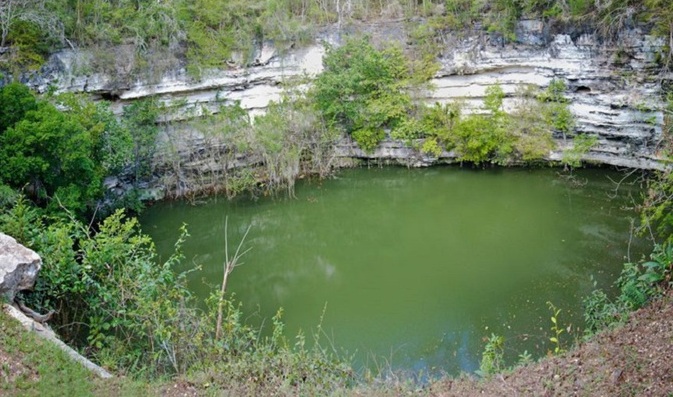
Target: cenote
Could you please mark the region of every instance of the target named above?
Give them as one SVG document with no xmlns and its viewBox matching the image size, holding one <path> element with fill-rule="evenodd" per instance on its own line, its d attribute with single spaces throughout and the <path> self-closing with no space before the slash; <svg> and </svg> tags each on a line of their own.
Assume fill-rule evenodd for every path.
<svg viewBox="0 0 673 397">
<path fill-rule="evenodd" d="M 629 236 L 641 190 L 638 186 L 622 183 L 614 196 L 619 173 L 601 169 L 576 170 L 572 181 L 556 169 L 495 169 L 479 170 L 455 167 L 441 167 L 425 169 L 382 168 L 344 170 L 331 180 L 299 182 L 296 187 L 296 199 L 281 196 L 229 201 L 215 197 L 197 205 L 186 202 L 163 202 L 150 207 L 142 216 L 143 227 L 154 239 L 163 257 L 171 253 L 181 225 L 185 222 L 191 235 L 184 247 L 183 271 L 202 264 L 202 271 L 189 273 L 190 288 L 203 299 L 221 283 L 224 254 L 224 225 L 228 216 L 230 244 L 237 244 L 248 225 L 253 225 L 244 246 L 252 248 L 229 279 L 228 292 L 236 295 L 253 325 L 267 324 L 278 308 L 282 306 L 289 338 L 300 330 L 309 335 L 321 324 L 323 344 L 352 355 L 356 369 L 385 367 L 414 373 L 471 372 L 478 369 L 485 338 L 494 333 L 505 337 L 506 354 L 512 363 L 525 350 L 538 357 L 548 352 L 551 321 L 547 301 L 559 307 L 562 327 L 582 328 L 582 299 L 595 287 L 609 287 L 617 277 L 628 254 L 635 261 L 646 251 L 645 242 Z"/>
</svg>

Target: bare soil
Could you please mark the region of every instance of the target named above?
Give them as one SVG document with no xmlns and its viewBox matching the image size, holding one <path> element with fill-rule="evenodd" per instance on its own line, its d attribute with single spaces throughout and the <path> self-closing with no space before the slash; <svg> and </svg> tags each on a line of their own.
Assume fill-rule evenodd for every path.
<svg viewBox="0 0 673 397">
<path fill-rule="evenodd" d="M 430 396 L 623 396 L 673 396 L 673 292 L 669 292 L 665 297 L 638 311 L 631 314 L 626 324 L 615 329 L 606 331 L 579 345 L 563 355 L 545 358 L 537 363 L 517 368 L 510 372 L 496 375 L 486 381 L 468 377 L 442 380 L 432 385 L 428 391 Z"/>
</svg>

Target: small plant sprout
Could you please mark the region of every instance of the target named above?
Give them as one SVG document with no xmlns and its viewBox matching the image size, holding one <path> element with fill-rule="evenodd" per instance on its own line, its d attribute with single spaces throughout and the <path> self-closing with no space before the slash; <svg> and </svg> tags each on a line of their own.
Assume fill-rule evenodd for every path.
<svg viewBox="0 0 673 397">
<path fill-rule="evenodd" d="M 560 340 L 560 335 L 567 330 L 565 330 L 559 326 L 558 321 L 558 317 L 562 309 L 558 309 L 554 304 L 547 300 L 547 305 L 552 313 L 551 320 L 552 324 L 551 329 L 553 336 L 548 339 L 554 344 L 554 354 L 560 354 L 566 351 L 562 347 Z"/>
</svg>

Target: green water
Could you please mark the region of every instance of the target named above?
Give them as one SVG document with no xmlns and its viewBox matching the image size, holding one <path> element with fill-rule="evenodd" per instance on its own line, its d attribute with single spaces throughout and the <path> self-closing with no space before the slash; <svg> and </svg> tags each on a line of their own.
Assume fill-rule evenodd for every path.
<svg viewBox="0 0 673 397">
<path fill-rule="evenodd" d="M 621 175 L 603 170 L 579 170 L 575 183 L 558 176 L 559 170 L 492 169 L 476 170 L 448 167 L 417 170 L 395 168 L 346 170 L 327 181 L 298 183 L 295 199 L 269 197 L 231 202 L 216 197 L 196 206 L 185 202 L 160 203 L 148 209 L 140 220 L 164 257 L 172 250 L 180 225 L 187 222 L 191 237 L 185 247 L 185 269 L 201 263 L 203 271 L 191 274 L 190 287 L 203 298 L 221 281 L 224 255 L 224 223 L 228 215 L 230 242 L 238 242 L 248 225 L 253 225 L 245 245 L 253 248 L 230 278 L 228 290 L 244 302 L 248 320 L 255 324 L 267 323 L 279 306 L 284 308 L 288 335 L 315 330 L 322 314 L 323 340 L 353 355 L 356 368 L 388 366 L 417 373 L 473 371 L 478 368 L 484 338 L 493 332 L 505 336 L 509 360 L 526 350 L 538 356 L 547 353 L 550 322 L 547 300 L 563 310 L 559 316 L 563 326 L 581 327 L 582 298 L 593 289 L 592 276 L 599 286 L 609 286 L 616 278 L 627 253 L 636 259 L 647 248 L 637 239 L 629 246 L 630 218 L 635 218 L 634 199 L 640 196 L 639 188 L 622 183 L 616 198 L 611 198 L 615 186 L 607 177 L 618 180 Z"/>
</svg>

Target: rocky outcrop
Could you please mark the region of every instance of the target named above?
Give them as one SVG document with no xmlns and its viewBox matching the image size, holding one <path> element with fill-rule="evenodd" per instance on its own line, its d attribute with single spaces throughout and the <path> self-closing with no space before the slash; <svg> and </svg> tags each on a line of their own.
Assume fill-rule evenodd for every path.
<svg viewBox="0 0 673 397">
<path fill-rule="evenodd" d="M 489 35 L 481 29 L 444 35 L 439 58 L 441 68 L 432 81 L 434 88 L 420 95 L 427 103 L 461 101 L 469 111 L 479 111 L 487 88 L 498 82 L 508 96 L 504 106 L 511 109 L 519 88 L 525 85 L 545 88 L 552 79 L 563 79 L 569 90 L 567 96 L 576 121 L 576 132 L 598 136 L 598 142 L 586 156 L 585 160 L 619 166 L 650 169 L 662 167 L 658 154 L 664 120 L 661 86 L 673 82 L 672 74 L 662 74 L 657 63 L 664 44 L 641 27 L 625 30 L 615 40 L 605 41 L 591 29 L 584 27 L 552 27 L 540 21 L 530 20 L 518 23 L 515 42 L 506 43 L 496 35 Z M 133 76 L 133 55 L 115 56 L 114 73 L 84 73 L 96 55 L 82 51 L 64 51 L 54 55 L 42 72 L 25 80 L 39 92 L 54 86 L 58 91 L 87 92 L 112 101 L 117 112 L 128 101 L 155 95 L 166 105 L 179 107 L 170 118 L 197 117 L 204 108 L 215 112 L 221 104 L 237 102 L 254 115 L 263 112 L 270 102 L 280 99 L 283 83 L 294 78 L 314 76 L 322 70 L 322 58 L 326 50 L 324 43 L 338 45 L 348 32 L 334 27 L 319 33 L 315 44 L 300 48 L 279 49 L 268 43 L 258 48 L 253 67 L 206 71 L 199 80 L 192 78 L 178 60 L 154 76 Z M 446 152 L 437 158 L 424 156 L 400 142 L 387 141 L 372 153 L 364 153 L 346 139 L 336 148 L 337 156 L 367 159 L 398 160 L 405 164 L 422 166 L 452 160 L 452 153 Z M 182 134 L 177 137 L 185 142 L 176 142 L 176 134 L 159 138 L 160 142 L 171 142 L 171 148 L 157 154 L 158 161 L 175 157 L 175 147 L 190 148 L 179 152 L 189 162 L 189 151 L 202 151 L 206 142 L 196 134 Z M 405 40 L 404 24 L 392 23 L 368 29 L 374 40 Z M 572 137 L 556 136 L 558 150 L 549 154 L 550 159 L 560 159 L 562 149 L 572 145 Z"/>
<path fill-rule="evenodd" d="M 30 289 L 33 287 L 36 278 L 42 264 L 41 259 L 38 254 L 20 244 L 13 238 L 0 232 L 0 296 L 4 296 L 9 302 L 13 301 L 18 291 Z"/>
<path fill-rule="evenodd" d="M 490 36 L 472 36 L 454 40 L 441 57 L 443 66 L 435 80 L 436 89 L 429 95 L 432 100 L 443 102 L 458 99 L 465 101 L 468 106 L 477 109 L 487 88 L 497 82 L 509 96 L 504 105 L 511 108 L 517 89 L 526 84 L 538 87 L 546 87 L 552 79 L 561 79 L 567 83 L 570 108 L 576 120 L 576 132 L 596 135 L 600 141 L 584 159 L 605 164 L 638 168 L 660 168 L 658 153 L 664 119 L 661 87 L 663 82 L 673 80 L 673 76 L 662 74 L 658 61 L 663 42 L 639 28 L 624 31 L 613 41 L 605 42 L 594 32 L 589 29 L 554 33 L 541 21 L 520 21 L 517 31 L 518 41 L 506 45 Z M 560 150 L 569 144 L 561 136 L 557 136 Z M 560 158 L 560 151 L 550 154 L 551 160 Z"/>
</svg>

